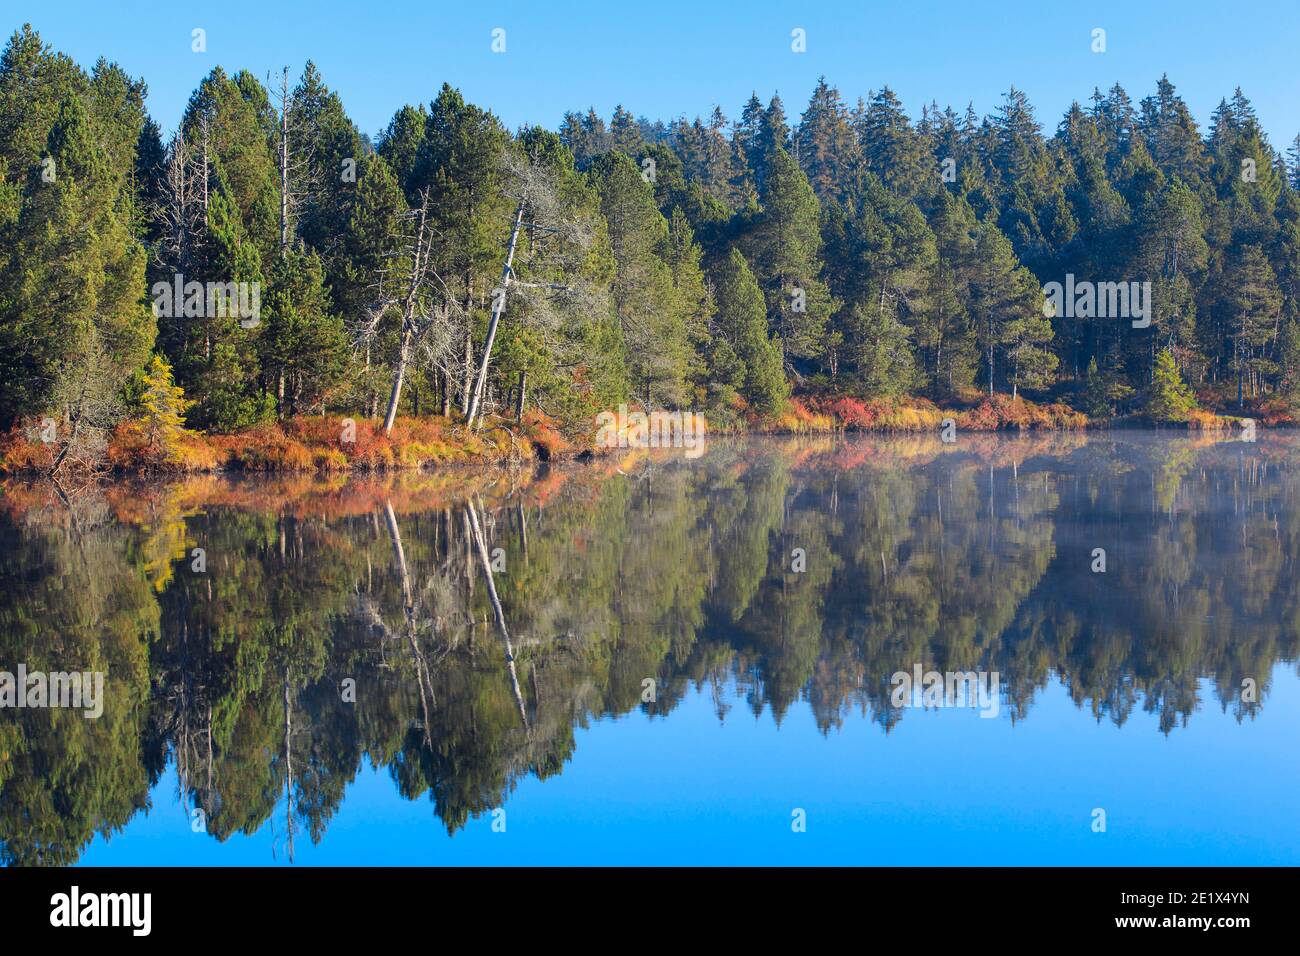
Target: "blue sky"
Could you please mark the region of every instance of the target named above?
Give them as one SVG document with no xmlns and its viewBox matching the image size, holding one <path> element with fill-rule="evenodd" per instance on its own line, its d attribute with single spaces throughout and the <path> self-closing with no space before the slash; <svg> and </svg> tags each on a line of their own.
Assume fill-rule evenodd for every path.
<svg viewBox="0 0 1300 956">
<path fill-rule="evenodd" d="M 733 120 L 752 89 L 765 100 L 778 89 L 792 118 L 801 112 L 822 73 L 851 101 L 888 83 L 914 116 L 930 99 L 989 113 L 1012 83 L 1026 91 L 1049 133 L 1071 101 L 1120 81 L 1136 102 L 1152 91 L 1161 72 L 1167 72 L 1204 128 L 1215 105 L 1239 84 L 1253 102 L 1275 148 L 1284 149 L 1300 130 L 1300 5 L 1294 0 L 1262 0 L 1229 4 L 1200 0 L 1124 2 L 857 0 L 848 3 L 658 1 L 646 4 L 555 2 L 399 2 L 232 0 L 166 3 L 155 0 L 27 0 L 7 4 L 6 33 L 28 19 L 47 41 L 89 67 L 101 54 L 148 81 L 150 110 L 166 131 L 174 127 L 190 93 L 211 67 L 246 68 L 263 78 L 287 65 L 295 76 L 312 57 L 364 132 L 376 135 L 402 103 L 429 101 L 444 80 L 515 128 L 525 122 L 557 127 L 565 111 L 593 106 L 606 117 L 618 103 L 651 119 L 708 113 L 715 103 Z M 191 29 L 207 31 L 207 53 L 191 52 Z M 793 28 L 806 30 L 807 53 L 790 49 Z M 506 53 L 491 52 L 491 31 L 506 30 Z M 1106 29 L 1106 52 L 1091 52 L 1093 28 Z"/>
</svg>

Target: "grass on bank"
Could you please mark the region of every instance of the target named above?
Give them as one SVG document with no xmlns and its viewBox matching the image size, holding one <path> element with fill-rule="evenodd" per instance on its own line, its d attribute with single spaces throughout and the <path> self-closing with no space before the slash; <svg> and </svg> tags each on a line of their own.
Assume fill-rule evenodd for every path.
<svg viewBox="0 0 1300 956">
<path fill-rule="evenodd" d="M 205 434 L 182 427 L 179 416 L 145 414 L 121 423 L 96 443 L 87 439 L 60 467 L 117 474 L 197 474 L 230 471 L 299 474 L 304 473 L 383 472 L 434 467 L 454 463 L 503 463 L 513 461 L 555 461 L 594 449 L 593 435 L 566 436 L 559 423 L 533 409 L 520 422 L 491 419 L 481 431 L 469 431 L 458 420 L 439 417 L 398 417 L 389 436 L 378 419 L 310 415 L 268 423 L 230 434 Z M 926 398 L 869 399 L 840 395 L 803 395 L 789 399 L 778 413 L 764 417 L 738 400 L 708 416 L 708 433 L 812 435 L 844 432 L 913 433 L 937 432 L 950 417 L 960 431 L 989 433 L 1007 430 L 1071 431 L 1099 427 L 1170 427 L 1209 432 L 1239 430 L 1247 418 L 1266 428 L 1300 425 L 1295 406 L 1272 397 L 1247 404 L 1241 416 L 1221 415 L 1202 407 L 1205 403 L 1225 404 L 1222 395 L 1182 393 L 1172 407 L 1107 418 L 1093 418 L 1060 402 L 1035 402 L 1023 397 L 972 391 L 941 406 Z M 0 475 L 49 475 L 63 446 L 57 441 L 43 441 L 40 421 L 27 421 L 0 435 Z"/>
<path fill-rule="evenodd" d="M 100 448 L 89 447 L 71 459 L 71 465 L 118 473 L 162 473 L 179 474 L 230 471 L 285 473 L 360 471 L 381 472 L 457 463 L 505 462 L 515 460 L 554 460 L 572 453 L 574 447 L 550 420 L 534 412 L 518 423 L 489 422 L 481 431 L 470 431 L 459 423 L 443 418 L 398 417 L 390 434 L 385 435 L 380 420 L 334 416 L 306 416 L 260 425 L 231 434 L 205 434 L 178 427 L 160 427 L 146 418 L 131 419 L 116 426 Z M 28 423 L 0 436 L 0 474 L 49 474 L 62 447 L 58 441 L 42 442 L 40 425 Z"/>
</svg>

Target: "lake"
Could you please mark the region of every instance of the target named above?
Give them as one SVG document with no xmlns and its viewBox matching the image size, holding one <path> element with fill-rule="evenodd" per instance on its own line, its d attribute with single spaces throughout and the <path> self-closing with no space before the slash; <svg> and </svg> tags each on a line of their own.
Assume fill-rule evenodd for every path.
<svg viewBox="0 0 1300 956">
<path fill-rule="evenodd" d="M 7 864 L 445 864 L 1300 864 L 1300 593 L 1300 435 L 1261 432 L 1254 443 L 1168 432 L 991 435 L 710 440 L 697 459 L 666 450 L 553 467 L 342 478 L 221 477 L 80 487 L 8 482 L 0 492 L 0 672 L 103 675 L 97 709 L 39 705 L 0 708 L 0 858 Z"/>
</svg>

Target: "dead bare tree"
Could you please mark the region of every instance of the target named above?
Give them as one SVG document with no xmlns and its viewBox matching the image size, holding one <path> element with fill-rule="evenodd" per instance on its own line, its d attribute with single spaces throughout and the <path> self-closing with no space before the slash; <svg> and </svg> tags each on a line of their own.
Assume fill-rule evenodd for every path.
<svg viewBox="0 0 1300 956">
<path fill-rule="evenodd" d="M 502 154 L 507 194 L 516 201 L 499 285 L 493 292 L 488 330 L 477 363 L 461 349 L 471 328 L 472 276 L 457 273 L 447 241 L 437 227 L 427 188 L 419 197 L 419 203 L 403 220 L 410 228 L 396 238 L 401 248 L 378 272 L 373 303 L 351 326 L 354 348 L 366 354 L 365 368 L 383 327 L 396 316 L 398 338 L 384 423 L 385 434 L 391 434 L 407 376 L 414 363 L 437 372 L 443 385 L 443 412 L 448 411 L 453 383 L 463 378 L 466 361 L 478 371 L 460 392 L 467 426 L 480 428 L 488 402 L 488 383 L 495 347 L 508 296 L 513 295 L 531 326 L 564 362 L 563 322 L 574 307 L 600 307 L 599 296 L 580 277 L 595 232 L 591 221 L 567 209 L 549 166 L 509 149 Z M 524 383 L 521 379 L 518 413 L 522 415 Z M 522 277 L 516 264 L 521 258 L 528 261 Z"/>
<path fill-rule="evenodd" d="M 85 474 L 104 470 L 109 433 L 125 413 L 120 396 L 121 378 L 96 329 L 90 328 L 83 334 L 81 346 L 56 371 L 52 397 L 56 406 L 62 409 L 63 425 L 56 431 L 58 448 L 47 475 L 56 478 L 62 468 L 72 465 L 75 471 Z"/>
<path fill-rule="evenodd" d="M 163 267 L 184 274 L 190 261 L 192 248 L 203 222 L 203 190 L 201 180 L 202 171 L 196 151 L 186 140 L 182 132 L 177 131 L 168 145 L 160 197 L 150 212 L 160 228 L 161 237 L 156 249 L 156 259 Z"/>
<path fill-rule="evenodd" d="M 160 196 L 149 211 L 159 228 L 160 238 L 154 246 L 155 261 L 166 272 L 191 277 L 206 234 L 210 164 L 210 137 L 206 112 L 200 112 L 197 123 L 175 132 L 168 146 Z M 187 323 L 179 326 L 182 339 L 181 350 L 187 352 L 201 343 L 205 358 L 210 354 L 211 333 L 206 323 Z"/>
<path fill-rule="evenodd" d="M 199 169 L 199 180 L 201 191 L 203 216 L 206 223 L 209 206 L 209 185 L 211 178 L 210 147 L 210 130 L 206 109 L 200 120 L 200 151 L 198 159 Z"/>
<path fill-rule="evenodd" d="M 578 298 L 585 292 L 580 282 L 574 283 L 592 240 L 591 224 L 566 210 L 551 170 L 545 163 L 514 151 L 507 151 L 502 158 L 508 184 L 507 194 L 516 200 L 516 208 L 507 246 L 500 284 L 493 292 L 492 309 L 466 419 L 471 429 L 482 425 L 485 392 L 496 336 L 509 294 L 514 290 L 538 315 L 554 317 L 554 312 L 546 308 L 545 301 L 555 295 Z M 521 237 L 526 234 L 529 241 L 527 257 L 532 272 L 566 277 L 566 282 L 545 281 L 535 282 L 524 280 L 516 273 L 515 262 Z M 526 379 L 521 379 L 517 412 L 521 418 Z"/>
<path fill-rule="evenodd" d="M 275 94 L 279 109 L 279 141 L 277 151 L 277 162 L 280 185 L 280 256 L 284 256 L 291 244 L 296 222 L 304 205 L 308 203 L 315 185 L 313 171 L 316 146 L 314 138 L 299 115 L 297 90 L 291 91 L 289 85 L 289 71 L 287 65 L 283 70 L 278 90 Z"/>
<path fill-rule="evenodd" d="M 397 414 L 406 373 L 414 353 L 414 348 L 431 330 L 446 327 L 452 315 L 460 310 L 457 298 L 434 267 L 434 246 L 438 236 L 429 215 L 429 192 L 427 188 L 421 193 L 419 207 L 412 211 L 410 218 L 415 229 L 407 238 L 408 268 L 404 290 L 399 300 L 388 300 L 383 307 L 396 305 L 400 308 L 401 322 L 398 348 L 384 425 L 385 434 L 390 434 Z"/>
<path fill-rule="evenodd" d="M 520 230 L 527 201 L 526 190 L 519 198 L 513 225 L 510 235 L 505 262 L 499 287 L 493 290 L 493 305 L 478 372 L 467 414 L 467 422 L 472 428 L 480 407 L 495 337 L 510 285 L 513 265 Z"/>
</svg>

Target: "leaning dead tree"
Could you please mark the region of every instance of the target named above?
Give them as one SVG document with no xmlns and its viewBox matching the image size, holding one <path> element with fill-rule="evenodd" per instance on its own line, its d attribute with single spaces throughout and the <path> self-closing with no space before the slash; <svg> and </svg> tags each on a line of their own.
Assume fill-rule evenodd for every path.
<svg viewBox="0 0 1300 956">
<path fill-rule="evenodd" d="M 526 191 L 518 200 L 513 226 L 511 230 L 505 262 L 499 287 L 493 291 L 493 305 L 478 372 L 467 414 L 467 424 L 472 428 L 479 411 L 495 338 L 512 277 L 513 263 L 517 246 L 519 233 L 527 201 Z"/>
<path fill-rule="evenodd" d="M 548 167 L 510 149 L 501 158 L 514 208 L 499 285 L 494 289 L 488 327 L 477 362 L 473 360 L 472 345 L 466 345 L 465 365 L 478 371 L 467 383 L 462 410 L 469 428 L 481 427 L 488 401 L 488 383 L 497 340 L 508 298 L 548 355 L 562 368 L 568 360 L 564 326 L 578 308 L 595 315 L 601 304 L 579 277 L 594 235 L 592 222 L 568 209 Z M 396 318 L 398 338 L 384 423 L 385 434 L 391 434 L 410 367 L 416 362 L 441 371 L 444 382 L 453 380 L 457 344 L 465 341 L 471 327 L 469 279 L 455 275 L 448 238 L 440 231 L 427 188 L 419 195 L 419 204 L 401 220 L 409 228 L 394 238 L 399 249 L 379 271 L 374 300 L 352 329 L 354 346 L 368 357 L 383 328 Z M 544 281 L 529 281 L 530 274 Z"/>
<path fill-rule="evenodd" d="M 591 224 L 565 207 L 551 169 L 544 163 L 512 151 L 502 157 L 509 188 L 507 194 L 517 201 L 500 282 L 493 291 L 492 309 L 466 418 L 470 428 L 481 427 L 484 414 L 484 397 L 499 326 L 512 291 L 532 321 L 529 326 L 539 333 L 548 347 L 561 344 L 547 333 L 557 326 L 556 300 L 578 300 L 588 294 L 583 282 L 569 279 L 578 275 L 593 238 Z M 528 239 L 527 262 L 532 273 L 565 277 L 566 282 L 528 281 L 519 275 L 514 264 L 523 237 Z M 519 413 L 526 383 L 521 372 Z"/>
</svg>

